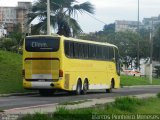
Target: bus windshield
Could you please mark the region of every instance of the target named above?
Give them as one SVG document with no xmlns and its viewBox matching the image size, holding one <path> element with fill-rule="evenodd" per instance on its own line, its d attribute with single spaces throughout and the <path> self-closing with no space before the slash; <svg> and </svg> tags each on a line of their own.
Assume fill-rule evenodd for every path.
<svg viewBox="0 0 160 120">
<path fill-rule="evenodd" d="M 40 37 L 42 38 L 26 38 L 25 43 L 25 47 L 26 51 L 31 52 L 55 52 L 59 50 L 60 41 L 59 38 L 46 38 Z"/>
</svg>

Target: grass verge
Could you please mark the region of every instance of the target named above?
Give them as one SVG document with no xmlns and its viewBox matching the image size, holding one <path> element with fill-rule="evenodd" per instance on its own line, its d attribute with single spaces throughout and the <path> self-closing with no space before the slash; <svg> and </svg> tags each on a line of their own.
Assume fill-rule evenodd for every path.
<svg viewBox="0 0 160 120">
<path fill-rule="evenodd" d="M 131 76 L 121 75 L 121 85 L 124 86 L 129 86 L 144 85 L 150 85 L 149 80 L 147 78 L 143 77 L 137 77 Z M 153 84 L 151 85 L 160 85 L 160 79 L 157 79 L 153 78 Z"/>
<path fill-rule="evenodd" d="M 22 67 L 22 56 L 18 54 L 4 51 L 0 51 L 0 94 L 9 93 L 19 92 L 23 92 L 25 91 L 22 86 L 22 77 L 21 73 Z"/>
<path fill-rule="evenodd" d="M 58 108 L 56 112 L 55 113 L 46 115 L 47 114 L 40 114 L 38 113 L 34 115 L 28 115 L 18 120 L 31 120 L 29 119 L 36 120 L 44 120 L 42 119 L 49 120 L 90 120 L 94 117 L 96 118 L 101 115 L 107 115 L 104 117 L 110 117 L 114 115 L 127 115 L 146 114 L 159 114 L 160 108 L 160 99 L 158 98 L 139 99 L 132 97 L 122 97 L 115 99 L 115 102 L 107 104 L 101 105 L 95 107 L 79 109 L 69 110 L 63 107 L 62 108 Z M 119 120 L 121 120 L 120 118 Z M 160 118 L 160 115 L 159 116 Z"/>
</svg>

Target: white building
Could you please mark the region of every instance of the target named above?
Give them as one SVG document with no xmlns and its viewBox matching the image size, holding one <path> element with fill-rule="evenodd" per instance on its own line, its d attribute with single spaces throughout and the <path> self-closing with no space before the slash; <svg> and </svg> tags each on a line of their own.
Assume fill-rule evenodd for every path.
<svg viewBox="0 0 160 120">
<path fill-rule="evenodd" d="M 5 37 L 7 35 L 7 31 L 2 24 L 0 27 L 0 38 Z"/>
<path fill-rule="evenodd" d="M 156 17 L 146 18 L 144 18 L 142 22 L 143 22 L 143 24 L 144 28 L 148 29 L 152 28 L 152 24 L 154 28 L 155 27 L 159 24 L 160 24 L 160 15 Z"/>
<path fill-rule="evenodd" d="M 129 31 L 136 32 L 138 24 L 138 22 L 136 21 L 132 21 L 120 20 L 116 20 L 115 23 L 115 32 L 118 32 L 123 31 L 121 32 L 125 31 Z M 141 23 L 140 24 L 141 26 Z"/>
</svg>

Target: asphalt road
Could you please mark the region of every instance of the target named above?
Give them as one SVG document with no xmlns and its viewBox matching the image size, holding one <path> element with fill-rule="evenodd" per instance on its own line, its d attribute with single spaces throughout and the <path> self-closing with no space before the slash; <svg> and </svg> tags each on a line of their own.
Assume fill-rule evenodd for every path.
<svg viewBox="0 0 160 120">
<path fill-rule="evenodd" d="M 154 88 L 151 87 L 147 88 L 124 88 L 118 89 L 113 91 L 113 93 L 105 93 L 105 90 L 91 91 L 86 95 L 80 95 L 78 96 L 74 95 L 70 95 L 66 93 L 58 93 L 53 96 L 47 97 L 43 97 L 38 94 L 32 95 L 14 96 L 4 97 L 0 97 L 0 110 L 4 110 L 13 108 L 24 107 L 39 105 L 47 104 L 60 103 L 66 102 L 68 101 L 72 101 L 88 99 L 101 98 L 114 97 L 130 95 L 136 95 L 150 93 L 156 93 L 160 92 L 160 88 L 158 87 Z"/>
</svg>

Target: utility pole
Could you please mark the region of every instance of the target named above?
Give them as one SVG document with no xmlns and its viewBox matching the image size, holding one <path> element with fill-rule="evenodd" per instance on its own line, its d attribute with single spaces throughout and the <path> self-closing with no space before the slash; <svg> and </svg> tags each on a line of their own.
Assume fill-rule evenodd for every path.
<svg viewBox="0 0 160 120">
<path fill-rule="evenodd" d="M 51 35 L 50 24 L 50 0 L 47 0 L 47 35 Z"/>
<path fill-rule="evenodd" d="M 149 81 L 151 85 L 152 83 L 152 61 L 153 47 L 153 19 L 152 21 L 150 31 L 150 68 Z"/>
<path fill-rule="evenodd" d="M 140 69 L 140 63 L 139 50 L 139 46 L 140 48 L 139 44 L 139 40 L 138 38 L 137 49 L 137 63 L 139 71 Z M 139 20 L 140 22 L 139 17 L 139 0 L 138 1 L 138 19 L 137 30 L 139 36 Z"/>
</svg>

